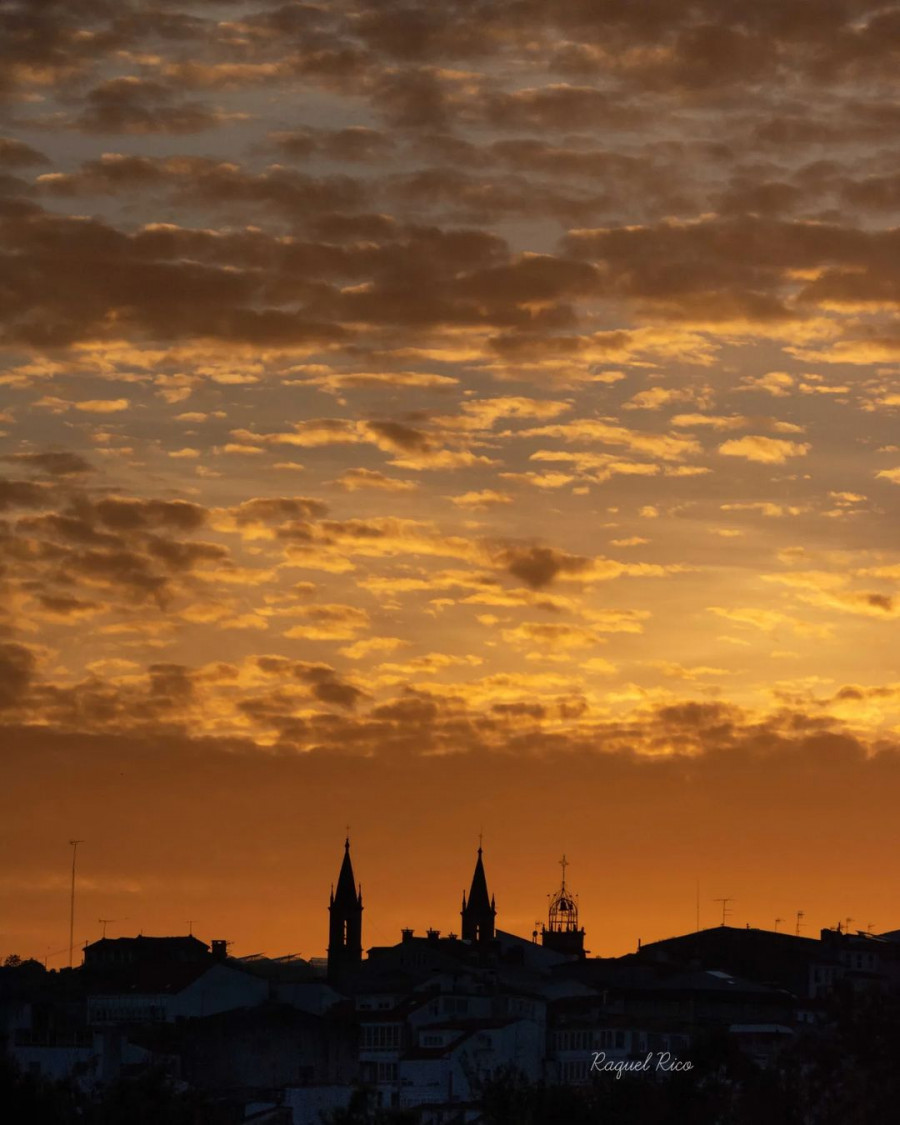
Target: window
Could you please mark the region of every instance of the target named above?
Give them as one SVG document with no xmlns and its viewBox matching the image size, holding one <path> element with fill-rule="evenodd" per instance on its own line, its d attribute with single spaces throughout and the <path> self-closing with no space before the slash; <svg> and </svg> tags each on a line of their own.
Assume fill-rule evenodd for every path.
<svg viewBox="0 0 900 1125">
<path fill-rule="evenodd" d="M 400 1046 L 400 1026 L 396 1024 L 381 1024 L 375 1025 L 369 1024 L 363 1026 L 361 1030 L 361 1048 L 370 1050 L 393 1049 Z"/>
<path fill-rule="evenodd" d="M 562 1063 L 561 1068 L 561 1078 L 564 1083 L 582 1082 L 586 1080 L 588 1071 L 588 1062 L 580 1060 L 570 1060 Z"/>
<path fill-rule="evenodd" d="M 557 1045 L 558 1049 L 566 1051 L 590 1051 L 592 1048 L 592 1043 L 593 1037 L 591 1031 L 577 1030 L 570 1030 L 558 1033 L 557 1038 Z"/>
</svg>

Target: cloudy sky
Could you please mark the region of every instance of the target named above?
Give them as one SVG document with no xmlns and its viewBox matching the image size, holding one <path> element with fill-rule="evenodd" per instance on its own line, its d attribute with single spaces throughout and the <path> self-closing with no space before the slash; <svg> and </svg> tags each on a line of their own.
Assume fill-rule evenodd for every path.
<svg viewBox="0 0 900 1125">
<path fill-rule="evenodd" d="M 324 906 L 349 821 L 366 901 L 366 945 L 396 940 L 400 925 L 454 927 L 480 829 L 502 927 L 530 934 L 567 851 L 592 951 L 609 955 L 694 926 L 698 880 L 703 923 L 719 921 L 714 897 L 734 897 L 732 922 L 793 929 L 800 909 L 807 934 L 848 916 L 882 931 L 900 925 L 896 891 L 881 862 L 900 845 L 900 675 L 895 666 L 900 598 L 900 107 L 900 7 L 849 1 L 484 0 L 275 3 L 264 0 L 34 0 L 4 5 L 0 30 L 0 304 L 3 797 L 0 951 L 66 959 L 68 839 L 83 838 L 77 940 L 140 930 L 232 938 L 238 952 L 321 954 L 326 938 Z"/>
</svg>

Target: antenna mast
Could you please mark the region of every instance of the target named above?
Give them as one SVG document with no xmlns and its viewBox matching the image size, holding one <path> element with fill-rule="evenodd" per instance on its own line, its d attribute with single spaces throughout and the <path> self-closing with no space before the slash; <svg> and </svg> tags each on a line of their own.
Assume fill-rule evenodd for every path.
<svg viewBox="0 0 900 1125">
<path fill-rule="evenodd" d="M 71 885 L 70 900 L 70 923 L 69 946 L 69 968 L 73 968 L 74 950 L 74 926 L 76 865 L 77 847 L 84 840 L 71 839 L 69 842 L 72 849 Z"/>
</svg>

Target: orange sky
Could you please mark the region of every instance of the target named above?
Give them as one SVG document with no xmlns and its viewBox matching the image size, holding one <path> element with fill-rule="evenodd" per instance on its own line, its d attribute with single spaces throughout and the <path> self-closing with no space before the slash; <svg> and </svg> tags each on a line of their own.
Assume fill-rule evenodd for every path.
<svg viewBox="0 0 900 1125">
<path fill-rule="evenodd" d="M 327 895 L 348 821 L 366 898 L 365 945 L 395 940 L 401 925 L 455 927 L 480 828 L 501 926 L 529 934 L 568 854 L 592 951 L 609 955 L 694 926 L 697 879 L 704 924 L 719 920 L 714 898 L 733 896 L 733 923 L 789 928 L 803 909 L 808 933 L 847 917 L 881 931 L 900 925 L 883 867 L 895 841 L 900 684 L 892 663 L 899 615 L 900 373 L 895 12 L 850 1 L 831 7 L 704 0 L 683 10 L 609 2 L 299 3 L 10 3 L 0 20 L 0 554 L 0 708 L 4 753 L 0 950 L 62 960 L 68 932 L 68 839 L 83 838 L 78 935 L 166 931 L 230 937 L 237 952 L 323 953 Z"/>
</svg>

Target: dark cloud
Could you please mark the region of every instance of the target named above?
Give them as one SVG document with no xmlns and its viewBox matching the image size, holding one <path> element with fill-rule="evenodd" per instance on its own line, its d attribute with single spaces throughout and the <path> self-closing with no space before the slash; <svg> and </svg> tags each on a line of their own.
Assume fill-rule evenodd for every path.
<svg viewBox="0 0 900 1125">
<path fill-rule="evenodd" d="M 26 342 L 35 346 L 61 346 L 86 337 L 131 331 L 157 338 L 209 337 L 275 344 L 338 338 L 344 330 L 338 325 L 313 322 L 300 311 L 258 305 L 263 279 L 247 271 L 223 269 L 181 259 L 151 258 L 135 245 L 135 239 L 99 221 L 33 214 L 21 222 L 16 216 L 2 224 L 5 244 L 0 260 L 0 283 L 8 293 L 0 319 L 7 340 Z"/>
<path fill-rule="evenodd" d="M 0 137 L 0 167 L 15 168 L 29 167 L 50 164 L 49 160 L 45 155 L 23 142 L 12 138 Z"/>
<path fill-rule="evenodd" d="M 50 502 L 50 496 L 47 490 L 38 484 L 28 481 L 0 479 L 0 510 L 18 507 L 40 507 Z"/>
<path fill-rule="evenodd" d="M 181 500 L 167 501 L 112 497 L 97 502 L 94 506 L 94 512 L 104 526 L 117 531 L 134 531 L 160 527 L 183 531 L 191 531 L 200 527 L 206 520 L 206 510 L 199 505 Z"/>
<path fill-rule="evenodd" d="M 532 589 L 540 589 L 550 584 L 560 573 L 576 574 L 589 570 L 591 563 L 589 559 L 567 554 L 548 547 L 538 546 L 513 545 L 504 548 L 497 554 L 497 562 L 514 577 L 523 582 Z"/>
<path fill-rule="evenodd" d="M 651 303 L 657 314 L 711 320 L 739 318 L 764 321 L 784 319 L 792 315 L 785 302 L 793 283 L 792 271 L 827 269 L 797 295 L 801 303 L 827 299 L 836 277 L 845 276 L 832 265 L 839 262 L 855 280 L 850 284 L 857 296 L 865 295 L 871 282 L 891 270 L 889 258 L 897 238 L 894 232 L 868 232 L 845 225 L 788 221 L 744 214 L 736 218 L 710 219 L 687 224 L 667 223 L 653 226 L 572 232 L 564 243 L 569 252 L 603 263 L 610 293 Z"/>
<path fill-rule="evenodd" d="M 187 134 L 201 132 L 221 124 L 227 118 L 223 114 L 200 102 L 182 100 L 169 88 L 158 82 L 129 76 L 106 80 L 86 94 L 84 110 L 72 121 L 72 126 L 86 133 L 143 135 L 148 134 Z"/>
<path fill-rule="evenodd" d="M 375 421 L 367 423 L 369 430 L 400 450 L 411 451 L 427 451 L 432 447 L 428 437 L 422 432 L 402 423 L 387 421 Z"/>
<path fill-rule="evenodd" d="M 45 451 L 47 452 L 10 454 L 0 457 L 5 462 L 19 464 L 53 476 L 62 476 L 77 475 L 94 471 L 93 467 L 86 459 L 79 455 L 68 451 Z"/>
<path fill-rule="evenodd" d="M 292 159 L 305 160 L 318 155 L 337 162 L 360 163 L 375 163 L 389 157 L 395 148 L 395 143 L 389 134 L 364 126 L 351 126 L 337 130 L 305 130 L 293 132 L 270 133 L 270 142 L 282 154 Z"/>
<path fill-rule="evenodd" d="M 5 709 L 20 705 L 34 677 L 37 665 L 36 659 L 31 651 L 22 645 L 10 643 L 0 643 L 0 709 Z"/>
<path fill-rule="evenodd" d="M 327 505 L 317 500 L 305 497 L 274 497 L 270 498 L 258 498 L 246 501 L 231 509 L 230 513 L 239 526 L 255 523 L 261 523 L 308 518 L 319 518 L 328 513 Z"/>
</svg>

